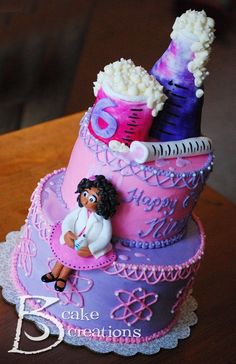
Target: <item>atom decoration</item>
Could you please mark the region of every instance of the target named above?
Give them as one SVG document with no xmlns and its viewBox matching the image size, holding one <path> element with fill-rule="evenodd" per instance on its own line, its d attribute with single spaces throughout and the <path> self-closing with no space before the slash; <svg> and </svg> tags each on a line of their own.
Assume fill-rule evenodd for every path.
<svg viewBox="0 0 236 364">
<path fill-rule="evenodd" d="M 135 323 L 140 320 L 145 321 L 150 321 L 153 314 L 150 306 L 157 302 L 158 298 L 157 294 L 153 292 L 146 293 L 145 289 L 141 288 L 136 288 L 131 292 L 124 290 L 118 290 L 114 292 L 115 296 L 119 299 L 120 304 L 113 309 L 110 316 L 113 319 L 118 320 L 122 320 L 129 326 Z"/>
<path fill-rule="evenodd" d="M 77 307 L 84 307 L 84 300 L 83 293 L 89 292 L 95 282 L 89 278 L 81 276 L 79 271 L 74 271 L 74 273 L 72 273 L 67 281 L 66 287 L 64 291 L 63 292 L 59 292 L 55 291 L 54 286 L 53 286 L 49 283 L 45 284 L 46 289 L 51 292 L 52 292 L 59 298 L 62 305 L 66 305 L 71 304 Z M 49 260 L 48 264 L 50 271 L 53 266 L 54 258 L 50 259 Z"/>
</svg>

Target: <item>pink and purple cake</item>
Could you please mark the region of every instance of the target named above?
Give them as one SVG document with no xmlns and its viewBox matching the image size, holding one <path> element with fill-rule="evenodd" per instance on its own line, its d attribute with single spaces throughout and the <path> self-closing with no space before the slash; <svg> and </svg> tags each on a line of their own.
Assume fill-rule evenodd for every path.
<svg viewBox="0 0 236 364">
<path fill-rule="evenodd" d="M 214 21 L 206 16 L 205 12 L 188 11 L 176 19 L 171 36 L 172 40 L 167 50 L 151 69 L 150 73 L 131 61 L 122 59 L 107 66 L 99 74 L 94 88 L 96 99 L 94 105 L 85 113 L 67 168 L 55 171 L 41 179 L 31 198 L 31 204 L 21 240 L 13 252 L 12 272 L 15 285 L 20 294 L 41 297 L 45 296 L 57 298 L 58 302 L 46 308 L 45 312 L 60 321 L 71 336 L 80 336 L 91 342 L 109 343 L 111 349 L 114 344 L 124 343 L 128 345 L 149 345 L 172 330 L 178 321 L 181 308 L 188 298 L 204 253 L 205 236 L 201 222 L 192 212 L 213 165 L 212 143 L 210 139 L 201 135 L 200 125 L 203 100 L 202 82 L 208 73 L 205 67 L 214 37 Z M 91 255 L 81 255 L 64 241 L 64 232 L 74 231 L 68 216 L 72 216 L 78 210 L 81 217 L 85 205 L 78 207 L 77 185 L 85 179 L 91 182 L 104 176 L 116 191 L 119 203 L 113 216 L 105 217 L 106 231 L 98 224 L 105 224 L 98 212 L 93 214 L 96 226 L 90 241 L 82 226 L 79 236 L 83 236 L 87 242 L 85 249 Z M 58 289 L 54 287 L 57 277 L 48 275 L 43 283 L 41 277 L 55 268 L 55 261 L 72 271 Z M 93 204 L 96 198 L 89 187 L 81 196 Z M 78 310 L 92 314 L 94 319 L 78 319 Z"/>
</svg>

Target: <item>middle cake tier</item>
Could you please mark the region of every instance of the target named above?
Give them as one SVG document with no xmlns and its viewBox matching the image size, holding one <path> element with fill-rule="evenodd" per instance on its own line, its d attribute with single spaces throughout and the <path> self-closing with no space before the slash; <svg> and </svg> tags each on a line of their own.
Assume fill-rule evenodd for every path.
<svg viewBox="0 0 236 364">
<path fill-rule="evenodd" d="M 212 154 L 184 158 L 176 158 L 139 164 L 127 157 L 113 151 L 104 143 L 95 138 L 90 132 L 88 126 L 91 112 L 87 112 L 81 123 L 80 133 L 73 149 L 62 187 L 62 196 L 69 210 L 76 208 L 77 204 L 75 191 L 80 180 L 94 175 L 101 174 L 111 181 L 119 193 L 120 197 L 120 205 L 116 214 L 112 220 L 113 237 L 124 245 L 139 248 L 161 248 L 178 242 L 184 236 L 189 218 L 213 164 L 213 158 Z"/>
</svg>

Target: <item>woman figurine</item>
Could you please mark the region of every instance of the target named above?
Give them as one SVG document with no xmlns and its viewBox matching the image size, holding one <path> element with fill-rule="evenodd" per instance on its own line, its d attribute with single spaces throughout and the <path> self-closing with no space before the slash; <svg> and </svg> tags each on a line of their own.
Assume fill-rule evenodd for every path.
<svg viewBox="0 0 236 364">
<path fill-rule="evenodd" d="M 63 221 L 61 228 L 62 232 L 60 237 L 60 245 L 57 238 L 57 245 L 61 251 L 61 244 L 73 249 L 73 254 L 77 255 L 77 263 L 81 262 L 82 269 L 95 269 L 103 266 L 107 260 L 104 260 L 104 256 L 108 255 L 112 248 L 111 242 L 112 234 L 112 227 L 110 217 L 113 216 L 116 210 L 117 200 L 117 193 L 111 183 L 102 175 L 98 175 L 91 177 L 82 179 L 78 185 L 76 193 L 79 193 L 77 200 L 79 206 L 67 215 Z M 56 255 L 59 259 L 53 267 L 52 271 L 42 276 L 41 280 L 46 283 L 56 281 L 55 286 L 55 290 L 62 292 L 65 288 L 68 277 L 70 274 L 73 266 L 68 259 L 68 264 L 62 264 L 60 260 L 66 261 L 66 254 L 60 258 L 60 253 Z M 54 254 L 57 249 L 55 247 Z"/>
</svg>

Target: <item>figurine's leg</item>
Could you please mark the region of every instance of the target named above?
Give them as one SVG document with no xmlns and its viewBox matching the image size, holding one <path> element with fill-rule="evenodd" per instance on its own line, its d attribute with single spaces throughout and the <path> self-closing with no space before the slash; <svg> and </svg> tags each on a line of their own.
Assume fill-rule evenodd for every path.
<svg viewBox="0 0 236 364">
<path fill-rule="evenodd" d="M 65 266 L 64 265 L 60 273 L 59 277 L 65 279 L 67 279 L 70 274 L 72 270 L 72 269 Z"/>
<path fill-rule="evenodd" d="M 71 268 L 70 268 L 64 266 L 61 270 L 59 276 L 55 285 L 55 289 L 59 291 L 63 291 L 66 285 L 67 280 L 69 275 L 70 275 L 71 271 L 72 271 Z"/>
<path fill-rule="evenodd" d="M 59 262 L 57 261 L 53 268 L 51 272 L 44 274 L 41 278 L 42 281 L 48 283 L 53 282 L 57 279 L 60 274 L 60 273 L 64 266 Z"/>
<path fill-rule="evenodd" d="M 54 266 L 52 270 L 52 274 L 53 272 L 54 277 L 59 277 L 60 274 L 64 267 L 64 265 L 57 261 Z"/>
</svg>

